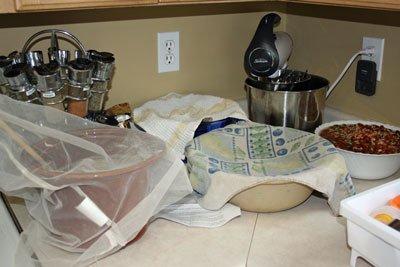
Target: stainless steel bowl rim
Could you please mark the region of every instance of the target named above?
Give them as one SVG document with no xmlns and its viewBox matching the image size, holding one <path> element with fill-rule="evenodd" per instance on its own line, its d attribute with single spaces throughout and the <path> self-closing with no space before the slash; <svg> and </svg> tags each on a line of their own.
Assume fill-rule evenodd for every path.
<svg viewBox="0 0 400 267">
<path fill-rule="evenodd" d="M 264 81 L 255 80 L 249 77 L 245 80 L 245 85 L 262 91 L 265 91 L 277 93 L 284 93 L 282 94 L 289 93 L 300 93 L 311 92 L 321 90 L 327 90 L 327 86 L 329 85 L 329 81 L 323 77 L 311 74 L 308 74 L 311 78 L 304 81 L 303 81 L 295 83 L 284 83 L 279 84 L 271 83 Z M 316 88 L 305 90 L 275 90 L 266 88 L 264 87 L 272 86 L 276 86 L 283 85 L 281 86 L 299 85 L 304 84 L 305 85 L 313 81 L 317 81 L 321 82 Z"/>
</svg>

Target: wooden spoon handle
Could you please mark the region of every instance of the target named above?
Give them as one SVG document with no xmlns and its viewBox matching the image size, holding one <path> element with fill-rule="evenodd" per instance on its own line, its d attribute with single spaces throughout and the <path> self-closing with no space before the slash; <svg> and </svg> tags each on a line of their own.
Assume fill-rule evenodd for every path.
<svg viewBox="0 0 400 267">
<path fill-rule="evenodd" d="M 10 127 L 2 120 L 0 118 L 0 127 L 8 133 L 16 143 L 17 143 L 31 156 L 37 161 L 41 164 L 45 166 L 46 162 L 30 145 L 26 143 L 26 141 L 16 132 Z"/>
</svg>

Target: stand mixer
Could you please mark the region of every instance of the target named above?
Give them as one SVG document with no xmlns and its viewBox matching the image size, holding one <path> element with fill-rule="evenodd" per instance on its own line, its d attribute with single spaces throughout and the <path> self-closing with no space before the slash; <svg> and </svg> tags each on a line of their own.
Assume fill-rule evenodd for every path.
<svg viewBox="0 0 400 267">
<path fill-rule="evenodd" d="M 293 41 L 289 34 L 282 32 L 274 32 L 274 28 L 281 20 L 280 16 L 274 13 L 269 13 L 262 18 L 254 35 L 244 55 L 244 67 L 248 77 L 245 82 L 245 86 L 249 118 L 253 121 L 278 126 L 290 127 L 311 132 L 322 123 L 323 110 L 325 106 L 325 98 L 326 92 L 329 86 L 329 81 L 324 78 L 304 72 L 288 69 L 288 60 L 291 54 L 293 46 Z"/>
</svg>

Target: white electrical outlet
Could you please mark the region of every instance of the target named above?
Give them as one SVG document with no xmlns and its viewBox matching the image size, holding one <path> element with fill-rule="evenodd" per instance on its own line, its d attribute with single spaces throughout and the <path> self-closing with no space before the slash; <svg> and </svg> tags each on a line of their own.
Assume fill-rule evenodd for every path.
<svg viewBox="0 0 400 267">
<path fill-rule="evenodd" d="M 365 60 L 370 60 L 375 62 L 376 63 L 377 71 L 377 81 L 381 81 L 382 71 L 383 58 L 384 46 L 384 39 L 380 38 L 367 37 L 363 37 L 363 42 L 362 47 L 363 49 L 371 47 L 375 47 L 375 54 L 371 56 L 366 55 L 362 55 L 362 59 Z"/>
<path fill-rule="evenodd" d="M 179 32 L 165 32 L 161 33 L 158 33 L 158 73 L 167 72 L 179 71 Z"/>
</svg>

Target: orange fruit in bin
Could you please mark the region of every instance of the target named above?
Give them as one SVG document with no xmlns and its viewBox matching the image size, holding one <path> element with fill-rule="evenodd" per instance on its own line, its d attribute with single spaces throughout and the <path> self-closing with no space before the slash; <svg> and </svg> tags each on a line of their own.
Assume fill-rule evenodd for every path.
<svg viewBox="0 0 400 267">
<path fill-rule="evenodd" d="M 397 195 L 397 196 L 393 198 L 389 201 L 389 205 L 398 209 L 400 209 L 400 195 Z"/>
<path fill-rule="evenodd" d="M 374 216 L 375 219 L 380 221 L 381 222 L 385 224 L 390 224 L 394 219 L 393 217 L 386 213 L 381 213 Z"/>
</svg>

